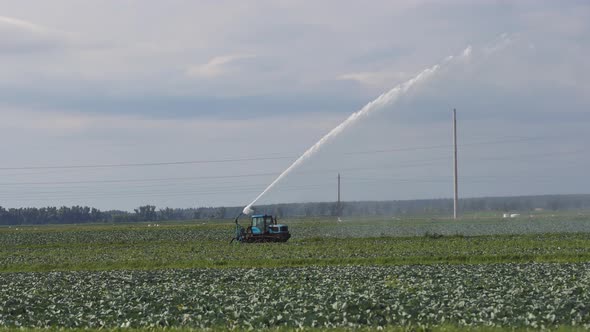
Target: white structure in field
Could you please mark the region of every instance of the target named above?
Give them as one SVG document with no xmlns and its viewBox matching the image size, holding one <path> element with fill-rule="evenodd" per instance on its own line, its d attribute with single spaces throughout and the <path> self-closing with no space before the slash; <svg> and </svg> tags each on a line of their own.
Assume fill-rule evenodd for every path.
<svg viewBox="0 0 590 332">
<path fill-rule="evenodd" d="M 520 214 L 514 214 L 504 213 L 503 216 L 503 218 L 515 218 L 520 216 Z"/>
</svg>

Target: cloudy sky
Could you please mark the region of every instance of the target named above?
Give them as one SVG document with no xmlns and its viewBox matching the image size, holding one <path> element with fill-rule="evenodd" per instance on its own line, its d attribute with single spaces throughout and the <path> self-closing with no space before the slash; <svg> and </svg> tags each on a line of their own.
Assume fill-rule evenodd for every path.
<svg viewBox="0 0 590 332">
<path fill-rule="evenodd" d="M 261 199 L 260 203 L 335 200 L 336 174 L 342 174 L 344 200 L 439 198 L 452 196 L 451 110 L 456 107 L 459 119 L 460 193 L 462 197 L 562 193 L 589 193 L 590 85 L 590 4 L 586 1 L 188 1 L 117 0 L 83 1 L 72 0 L 20 1 L 0 0 L 0 166 L 0 206 L 10 207 L 82 204 L 100 208 L 130 210 L 142 204 L 176 207 L 246 205 L 303 152 L 350 115 L 381 94 L 438 64 L 436 71 L 394 100 L 379 107 L 329 142 Z"/>
</svg>

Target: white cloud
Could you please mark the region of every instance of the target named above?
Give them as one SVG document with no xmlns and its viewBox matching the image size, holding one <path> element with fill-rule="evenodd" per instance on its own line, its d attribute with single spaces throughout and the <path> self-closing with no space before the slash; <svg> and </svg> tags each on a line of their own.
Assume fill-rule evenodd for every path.
<svg viewBox="0 0 590 332">
<path fill-rule="evenodd" d="M 45 27 L 40 26 L 27 21 L 21 20 L 15 18 L 0 16 L 0 27 L 4 27 L 9 26 L 14 28 L 27 30 L 31 32 L 38 33 L 48 33 L 51 31 Z"/>
<path fill-rule="evenodd" d="M 10 17 L 0 16 L 0 54 L 5 53 L 26 53 L 50 50 L 65 45 L 68 36 L 63 32 L 27 21 Z"/>
<path fill-rule="evenodd" d="M 257 57 L 255 55 L 245 54 L 234 54 L 232 55 L 223 55 L 214 57 L 204 64 L 196 65 L 190 65 L 186 71 L 187 75 L 191 77 L 208 78 L 213 78 L 234 73 L 239 69 L 232 65 L 241 60 Z"/>
</svg>

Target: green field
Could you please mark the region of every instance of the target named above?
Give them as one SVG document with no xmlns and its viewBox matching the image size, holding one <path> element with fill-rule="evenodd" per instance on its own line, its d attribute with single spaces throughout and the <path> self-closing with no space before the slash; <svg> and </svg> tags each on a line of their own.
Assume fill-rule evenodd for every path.
<svg viewBox="0 0 590 332">
<path fill-rule="evenodd" d="M 244 329 L 277 328 L 429 328 L 452 329 L 456 327 L 486 328 L 590 328 L 590 216 L 577 214 L 541 215 L 511 219 L 471 216 L 458 221 L 430 218 L 345 220 L 341 223 L 331 219 L 286 220 L 294 234 L 290 242 L 277 244 L 229 244 L 234 227 L 231 221 L 196 221 L 170 224 L 18 226 L 0 228 L 0 328 L 30 327 L 35 328 L 232 328 Z"/>
</svg>

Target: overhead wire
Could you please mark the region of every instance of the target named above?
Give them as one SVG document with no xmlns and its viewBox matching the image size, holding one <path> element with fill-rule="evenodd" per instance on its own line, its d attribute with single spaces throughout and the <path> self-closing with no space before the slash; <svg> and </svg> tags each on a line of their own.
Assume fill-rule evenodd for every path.
<svg viewBox="0 0 590 332">
<path fill-rule="evenodd" d="M 62 169 L 66 170 L 73 169 L 90 169 L 94 168 L 145 167 L 179 165 L 204 164 L 232 163 L 241 162 L 264 161 L 290 159 L 296 158 L 299 156 L 276 156 L 272 157 L 267 155 L 265 156 L 254 156 L 238 158 L 205 159 L 201 160 L 177 161 L 150 162 L 138 163 L 123 163 L 101 164 L 69 165 L 23 166 L 0 167 L 0 171 L 21 170 L 43 170 Z M 349 152 L 343 152 L 342 155 L 367 154 L 374 154 L 387 152 L 406 151 L 412 151 L 447 148 L 452 148 L 451 144 L 442 145 L 422 146 L 393 148 L 377 150 L 372 150 Z M 459 145 L 464 147 L 482 145 L 511 143 L 535 140 L 539 140 L 548 139 L 545 137 L 518 137 L 520 138 L 510 139 L 466 143 Z M 271 155 L 276 153 L 268 153 Z"/>
<path fill-rule="evenodd" d="M 52 169 L 69 169 L 92 168 L 104 168 L 127 167 L 145 167 L 156 166 L 179 165 L 197 164 L 216 163 L 241 162 L 252 161 L 263 161 L 283 159 L 291 159 L 292 157 L 283 156 L 285 157 L 265 157 L 257 158 L 253 157 L 245 158 L 223 159 L 200 160 L 186 161 L 153 162 L 143 163 L 131 163 L 109 164 L 99 164 L 77 165 L 66 165 L 44 166 L 30 166 L 8 167 L 0 167 L 0 170 L 29 170 Z"/>
<path fill-rule="evenodd" d="M 80 194 L 53 192 L 36 193 L 44 195 L 33 197 L 31 195 L 23 196 L 19 196 L 11 195 L 6 197 L 2 197 L 3 200 L 21 200 L 25 201 L 38 200 L 44 200 L 88 198 L 119 197 L 117 198 L 130 197 L 156 197 L 181 196 L 190 195 L 195 196 L 225 194 L 229 192 L 255 192 L 259 191 L 259 187 L 253 187 L 227 188 L 223 188 L 224 190 L 190 190 L 167 192 L 155 192 L 151 191 L 147 192 L 99 192 L 85 193 L 82 198 Z M 451 183 L 452 179 L 444 180 L 410 179 L 378 179 L 373 181 L 350 181 L 349 184 L 371 184 L 376 183 L 383 184 L 384 182 L 391 183 L 413 183 L 418 184 L 425 183 Z M 312 184 L 285 187 L 278 189 L 281 192 L 303 191 L 321 189 L 333 184 L 331 183 L 316 183 Z M 492 178 L 487 181 L 481 181 L 467 180 L 463 183 L 471 184 L 476 183 L 497 183 Z M 553 178 L 547 178 L 544 180 L 562 180 L 557 176 Z"/>
<path fill-rule="evenodd" d="M 192 189 L 181 191 L 177 190 L 169 191 L 165 189 L 157 191 L 136 191 L 98 192 L 93 188 L 93 192 L 67 191 L 50 191 L 26 193 L 6 193 L 6 197 L 0 196 L 3 200 L 37 201 L 42 200 L 48 201 L 58 199 L 81 199 L 107 197 L 159 197 L 193 195 L 210 195 L 225 194 L 229 192 L 252 192 L 259 191 L 260 187 L 256 184 L 251 184 L 247 186 L 238 186 L 207 188 Z M 107 184 L 119 184 L 123 183 L 141 185 L 145 188 L 163 186 L 173 186 L 169 181 L 182 181 L 232 179 L 272 176 L 279 175 L 275 172 L 204 176 L 125 179 L 49 181 L 9 182 L 0 183 L 0 186 L 45 185 Z M 124 167 L 170 165 L 179 165 L 191 163 L 218 162 L 232 162 L 258 160 L 288 159 L 284 157 L 244 158 L 173 162 L 84 165 L 40 166 L 13 168 L 15 167 L 0 168 L 0 170 L 31 169 L 63 169 L 103 167 Z M 375 169 L 391 168 L 414 167 L 436 165 L 441 161 L 450 160 L 452 157 L 442 157 L 388 165 L 365 167 L 354 167 L 334 169 L 306 170 L 300 171 L 300 173 L 319 173 L 339 171 L 354 172 Z M 548 152 L 537 154 L 524 154 L 508 156 L 487 157 L 471 159 L 475 161 L 506 160 L 564 155 L 574 155 L 583 152 L 583 150 L 572 151 Z M 382 178 L 364 182 L 369 184 L 374 182 L 401 183 L 446 183 L 452 179 L 435 180 L 423 178 L 417 179 L 386 179 Z M 361 152 L 350 152 L 344 154 L 377 153 L 435 148 L 447 148 L 451 145 L 417 147 L 382 150 L 373 150 Z M 331 184 L 315 184 L 279 188 L 280 191 L 314 190 L 318 188 L 324 188 Z M 534 140 L 540 138 L 519 138 L 517 139 L 469 143 L 464 146 L 475 146 L 485 144 L 499 144 Z M 469 183 L 478 183 L 477 179 L 493 178 L 493 176 L 487 175 L 463 181 Z M 75 189 L 66 187 L 56 189 Z M 363 184 L 363 181 L 351 183 Z M 141 189 L 137 187 L 128 189 Z M 234 182 L 226 182 L 230 184 Z"/>
<path fill-rule="evenodd" d="M 0 186 L 51 185 L 92 184 L 107 184 L 136 183 L 140 184 L 158 182 L 208 180 L 216 179 L 243 178 L 271 176 L 275 176 L 280 173 L 274 172 L 265 172 L 263 173 L 235 174 L 231 175 L 204 176 L 182 177 L 149 178 L 131 179 L 91 180 L 61 181 L 41 181 L 19 182 L 6 182 L 0 183 Z M 337 171 L 342 172 L 344 171 L 349 172 L 395 168 L 415 167 L 437 165 L 436 161 L 451 160 L 450 156 L 441 158 L 434 158 L 416 161 L 410 163 L 406 162 L 401 164 L 364 167 L 352 167 L 333 169 L 324 169 L 301 171 L 299 172 L 303 174 L 312 174 L 331 173 Z M 549 153 L 509 156 L 502 157 L 482 158 L 476 160 L 486 161 L 493 160 L 512 160 L 518 157 L 543 157 L 559 155 L 574 154 L 579 152 L 563 152 L 559 153 Z M 162 183 L 150 186 L 173 185 L 166 183 Z M 149 185 L 143 185 L 149 187 Z"/>
<path fill-rule="evenodd" d="M 403 147 L 395 148 L 379 149 L 362 151 L 348 152 L 343 153 L 349 155 L 366 154 L 371 154 L 391 152 L 406 151 L 429 150 L 447 148 L 451 148 L 454 146 L 450 144 L 445 144 L 441 145 L 424 146 L 412 147 Z M 509 139 L 490 141 L 475 142 L 459 144 L 458 147 L 468 147 L 482 145 L 513 143 L 519 142 L 539 140 L 544 140 L 549 138 L 546 137 L 521 137 L 514 139 Z"/>
</svg>

